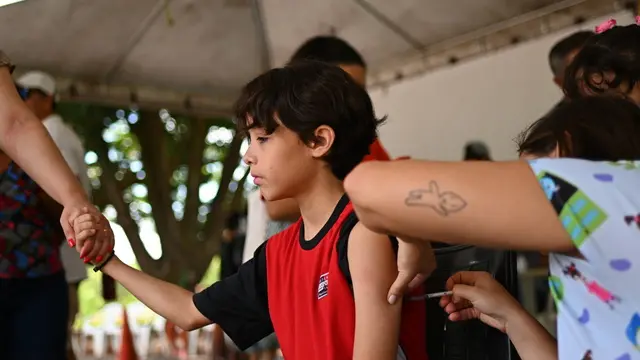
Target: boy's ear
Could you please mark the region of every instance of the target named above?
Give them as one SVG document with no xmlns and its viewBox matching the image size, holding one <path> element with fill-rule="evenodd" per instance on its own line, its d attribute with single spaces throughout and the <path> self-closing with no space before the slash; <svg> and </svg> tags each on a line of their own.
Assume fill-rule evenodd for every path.
<svg viewBox="0 0 640 360">
<path fill-rule="evenodd" d="M 334 130 L 330 127 L 325 125 L 320 125 L 314 132 L 315 137 L 315 141 L 311 145 L 311 155 L 316 158 L 324 157 L 330 150 L 332 146 L 335 139 L 335 134 Z"/>
</svg>

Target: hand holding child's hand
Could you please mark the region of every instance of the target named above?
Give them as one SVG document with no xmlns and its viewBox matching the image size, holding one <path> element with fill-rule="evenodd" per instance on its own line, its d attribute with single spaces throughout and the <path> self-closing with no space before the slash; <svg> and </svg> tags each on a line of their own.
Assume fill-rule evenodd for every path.
<svg viewBox="0 0 640 360">
<path fill-rule="evenodd" d="M 449 315 L 450 321 L 458 321 L 472 319 L 479 319 L 486 324 L 506 333 L 507 318 L 511 312 L 520 307 L 516 300 L 487 272 L 475 271 L 463 271 L 455 274 L 449 278 L 446 284 L 446 288 L 454 293 L 453 295 L 441 297 L 440 304 Z"/>
<path fill-rule="evenodd" d="M 114 235 L 107 219 L 100 212 L 91 212 L 87 211 L 72 219 L 73 228 L 76 238 L 76 249 L 80 252 L 80 256 L 86 264 L 91 261 L 98 263 L 108 254 L 113 250 L 114 244 Z"/>
</svg>

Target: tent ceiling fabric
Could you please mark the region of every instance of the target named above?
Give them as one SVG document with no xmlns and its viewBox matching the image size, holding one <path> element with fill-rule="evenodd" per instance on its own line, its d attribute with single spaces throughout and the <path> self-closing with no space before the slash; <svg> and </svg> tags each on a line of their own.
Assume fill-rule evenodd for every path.
<svg viewBox="0 0 640 360">
<path fill-rule="evenodd" d="M 314 35 L 334 33 L 352 43 L 364 55 L 373 71 L 406 54 L 420 52 L 429 46 L 522 14 L 567 1 L 546 0 L 296 0 L 28 0 L 0 8 L 0 23 L 5 29 L 0 35 L 3 50 L 8 53 L 21 69 L 42 69 L 60 78 L 61 96 L 122 105 L 132 101 L 144 102 L 149 106 L 161 106 L 167 102 L 172 108 L 199 109 L 201 115 L 222 114 L 227 112 L 240 87 L 269 66 L 282 65 L 303 41 Z"/>
</svg>

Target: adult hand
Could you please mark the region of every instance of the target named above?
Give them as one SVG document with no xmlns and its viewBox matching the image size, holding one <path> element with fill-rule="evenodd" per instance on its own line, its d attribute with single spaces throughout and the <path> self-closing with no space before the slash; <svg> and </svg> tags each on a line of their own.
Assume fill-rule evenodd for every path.
<svg viewBox="0 0 640 360">
<path fill-rule="evenodd" d="M 479 319 L 486 324 L 506 333 L 507 319 L 513 311 L 518 311 L 521 307 L 515 299 L 487 272 L 475 271 L 463 271 L 455 274 L 447 280 L 446 288 L 454 293 L 450 296 L 441 297 L 440 304 L 449 315 L 450 321 L 458 321 L 472 319 Z"/>
<path fill-rule="evenodd" d="M 426 280 L 427 277 L 432 273 L 436 266 L 435 256 L 429 242 L 427 241 L 410 239 L 408 241 L 398 238 L 399 245 L 397 259 L 398 271 L 398 275 L 396 279 L 389 290 L 388 299 L 389 303 L 392 304 L 404 295 L 409 290 L 414 288 Z"/>
<path fill-rule="evenodd" d="M 114 244 L 114 234 L 107 219 L 101 214 L 95 206 L 87 202 L 78 202 L 69 206 L 65 206 L 61 216 L 60 222 L 68 242 L 69 246 L 74 247 L 78 250 L 85 263 L 92 261 L 97 262 L 102 261 L 102 258 L 113 250 Z M 74 229 L 75 222 L 80 217 L 90 221 L 91 225 L 84 229 L 76 232 Z"/>
</svg>

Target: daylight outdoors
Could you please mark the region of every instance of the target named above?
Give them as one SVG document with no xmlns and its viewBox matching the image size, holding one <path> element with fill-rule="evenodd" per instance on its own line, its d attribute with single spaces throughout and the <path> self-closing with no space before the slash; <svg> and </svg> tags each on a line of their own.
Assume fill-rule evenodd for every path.
<svg viewBox="0 0 640 360">
<path fill-rule="evenodd" d="M 116 236 L 116 251 L 122 260 L 152 274 L 185 286 L 196 284 L 209 285 L 217 279 L 219 261 L 216 256 L 225 219 L 232 210 L 242 211 L 245 205 L 244 190 L 250 188 L 248 168 L 240 160 L 240 154 L 246 144 L 236 133 L 233 122 L 227 118 L 204 119 L 173 116 L 167 111 L 151 112 L 67 103 L 60 103 L 57 110 L 84 139 L 87 152 L 85 158 L 94 190 L 93 199 L 113 225 Z M 80 316 L 77 320 L 78 327 L 87 320 L 99 322 L 102 318 L 97 312 L 104 306 L 102 279 L 104 275 L 90 271 L 88 280 L 80 283 Z M 125 289 L 116 285 L 117 302 L 128 303 L 136 301 Z"/>
</svg>

